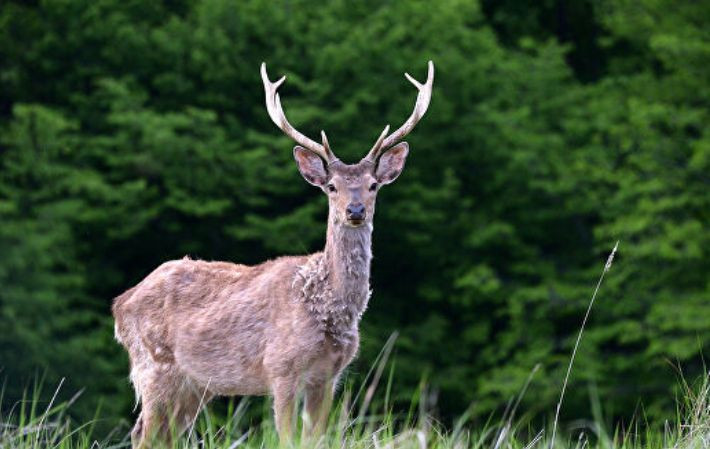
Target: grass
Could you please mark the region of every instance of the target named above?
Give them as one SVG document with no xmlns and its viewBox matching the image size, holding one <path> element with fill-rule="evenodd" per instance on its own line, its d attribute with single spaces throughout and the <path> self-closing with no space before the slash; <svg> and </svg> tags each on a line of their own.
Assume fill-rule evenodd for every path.
<svg viewBox="0 0 710 449">
<path fill-rule="evenodd" d="M 505 449 L 547 448 L 582 449 L 594 448 L 645 449 L 667 448 L 690 449 L 710 448 L 710 379 L 706 378 L 693 388 L 684 383 L 685 396 L 679 405 L 675 419 L 658 428 L 639 424 L 631 426 L 631 430 L 610 432 L 601 425 L 593 424 L 576 438 L 562 431 L 551 441 L 552 429 L 534 429 L 514 419 L 514 404 L 500 419 L 477 426 L 470 423 L 467 416 L 462 416 L 450 429 L 445 429 L 428 415 L 413 398 L 411 411 L 403 416 L 390 412 L 377 415 L 370 408 L 366 413 L 362 411 L 367 394 L 360 394 L 361 398 L 355 403 L 356 392 L 345 393 L 332 412 L 327 434 L 318 441 L 294 441 L 291 447 L 351 448 L 384 449 L 396 448 Z M 130 448 L 129 428 L 124 424 L 98 440 L 94 435 L 95 420 L 79 425 L 73 424 L 67 413 L 72 401 L 59 404 L 40 400 L 36 393 L 17 403 L 6 415 L 0 416 L 0 448 L 34 449 L 39 448 L 78 449 Z M 225 417 L 221 419 L 206 411 L 202 413 L 189 435 L 178 439 L 172 449 L 195 448 L 218 449 L 249 448 L 279 448 L 278 439 L 270 416 L 266 417 L 259 426 L 250 426 L 246 413 L 248 399 L 232 404 Z"/>
<path fill-rule="evenodd" d="M 660 449 L 664 448 L 691 449 L 710 448 L 710 376 L 706 376 L 695 388 L 682 381 L 684 396 L 680 402 L 674 419 L 661 428 L 638 422 L 624 430 L 607 431 L 599 419 L 575 438 L 558 435 L 558 420 L 569 378 L 586 323 L 605 274 L 610 270 L 618 242 L 605 265 L 590 301 L 570 358 L 551 428 L 535 429 L 515 418 L 517 407 L 537 369 L 533 370 L 517 398 L 510 403 L 498 420 L 491 419 L 484 425 L 474 426 L 464 413 L 451 428 L 445 428 L 433 419 L 419 399 L 423 392 L 413 398 L 408 413 L 396 415 L 388 404 L 393 378 L 391 372 L 384 388 L 384 412 L 377 414 L 372 404 L 396 337 L 392 336 L 385 345 L 359 390 L 347 390 L 332 410 L 327 433 L 318 440 L 302 440 L 298 437 L 289 444 L 289 448 L 388 449 L 401 448 L 424 449 L 592 449 Z M 75 398 L 64 403 L 54 404 L 62 383 L 47 404 L 40 401 L 40 388 L 35 386 L 32 395 L 19 402 L 4 414 L 0 413 L 0 449 L 37 449 L 41 448 L 72 449 L 109 449 L 130 447 L 129 426 L 120 426 L 99 440 L 94 437 L 95 420 L 79 425 L 73 424 L 67 413 Z M 248 398 L 237 403 L 231 402 L 225 418 L 221 419 L 205 410 L 185 435 L 176 439 L 172 449 L 202 448 L 206 449 L 273 448 L 280 446 L 270 413 L 256 426 L 251 426 L 246 416 Z"/>
</svg>

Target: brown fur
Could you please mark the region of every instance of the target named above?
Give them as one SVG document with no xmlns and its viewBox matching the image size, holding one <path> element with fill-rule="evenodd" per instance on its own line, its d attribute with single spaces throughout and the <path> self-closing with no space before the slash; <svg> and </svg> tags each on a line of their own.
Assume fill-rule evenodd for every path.
<svg viewBox="0 0 710 449">
<path fill-rule="evenodd" d="M 393 148 L 396 163 L 390 169 L 365 162 L 349 166 L 339 162 L 326 167 L 311 152 L 300 154 L 299 167 L 307 180 L 320 179 L 317 184 L 328 194 L 330 209 L 325 250 L 311 255 L 283 257 L 254 266 L 186 259 L 165 262 L 137 285 L 116 298 L 113 305 L 117 339 L 128 351 L 131 363 L 131 378 L 142 410 L 132 433 L 134 446 L 147 446 L 154 435 L 166 440 L 171 424 L 180 433 L 190 426 L 201 405 L 216 395 L 273 395 L 277 429 L 282 437 L 289 436 L 298 391 L 305 390 L 307 431 L 318 434 L 324 427 L 334 387 L 343 370 L 356 355 L 359 344 L 358 324 L 369 299 L 372 221 L 378 185 L 391 182 L 401 170 L 406 156 L 406 143 Z M 365 204 L 365 221 L 353 224 L 348 219 L 346 209 L 353 201 Z"/>
</svg>

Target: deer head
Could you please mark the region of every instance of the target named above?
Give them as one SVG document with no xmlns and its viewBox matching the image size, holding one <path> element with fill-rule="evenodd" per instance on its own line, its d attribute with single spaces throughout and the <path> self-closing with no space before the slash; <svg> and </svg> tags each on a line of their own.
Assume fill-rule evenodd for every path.
<svg viewBox="0 0 710 449">
<path fill-rule="evenodd" d="M 406 78 L 419 90 L 413 112 L 404 124 L 391 134 L 387 125 L 367 155 L 356 164 L 345 164 L 338 159 L 330 148 L 325 132 L 321 131 L 321 143 L 317 143 L 296 130 L 286 119 L 277 90 L 285 80 L 285 75 L 275 82 L 269 80 L 264 62 L 261 67 L 261 74 L 265 90 L 267 110 L 272 121 L 286 134 L 299 144 L 294 149 L 294 155 L 300 172 L 306 181 L 320 188 L 328 195 L 331 220 L 336 224 L 351 227 L 358 227 L 372 223 L 377 193 L 381 187 L 394 181 L 403 170 L 409 148 L 407 143 L 401 141 L 415 126 L 425 113 L 431 98 L 434 74 L 434 64 L 429 60 L 427 82 L 421 84 L 405 72 Z"/>
</svg>

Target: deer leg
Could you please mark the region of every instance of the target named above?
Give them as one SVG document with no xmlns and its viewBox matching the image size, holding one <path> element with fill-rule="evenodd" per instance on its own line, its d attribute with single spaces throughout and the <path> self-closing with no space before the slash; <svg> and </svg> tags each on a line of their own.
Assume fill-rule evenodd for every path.
<svg viewBox="0 0 710 449">
<path fill-rule="evenodd" d="M 170 444 L 172 404 L 178 404 L 181 398 L 176 387 L 178 379 L 171 370 L 164 366 L 148 365 L 136 370 L 132 375 L 135 384 L 140 390 L 140 396 L 142 403 L 141 412 L 132 433 L 132 444 L 135 449 L 146 449 L 154 445 Z"/>
<path fill-rule="evenodd" d="M 329 380 L 315 385 L 307 385 L 305 393 L 305 408 L 306 416 L 304 420 L 304 428 L 305 432 L 308 437 L 318 437 L 325 432 L 332 403 L 333 397 L 333 381 Z"/>
<path fill-rule="evenodd" d="M 293 433 L 293 425 L 296 415 L 296 396 L 297 384 L 293 379 L 287 378 L 279 378 L 274 381 L 272 386 L 274 398 L 274 417 L 277 431 L 280 440 L 282 444 L 290 441 Z"/>
<path fill-rule="evenodd" d="M 164 435 L 162 435 L 166 426 L 166 416 L 157 409 L 145 403 L 140 414 L 139 420 L 134 428 L 135 436 L 132 433 L 132 444 L 134 449 L 146 449 L 150 448 L 153 442 Z"/>
<path fill-rule="evenodd" d="M 203 406 L 212 399 L 212 394 L 205 392 L 205 394 L 199 396 L 195 394 L 191 394 L 184 397 L 177 401 L 172 413 L 171 422 L 172 420 L 172 430 L 176 437 L 181 435 L 193 426 L 196 420 L 198 414 Z"/>
<path fill-rule="evenodd" d="M 143 413 L 141 412 L 138 417 L 134 426 L 131 432 L 131 443 L 133 448 L 138 447 L 140 441 L 141 441 L 143 433 Z"/>
</svg>

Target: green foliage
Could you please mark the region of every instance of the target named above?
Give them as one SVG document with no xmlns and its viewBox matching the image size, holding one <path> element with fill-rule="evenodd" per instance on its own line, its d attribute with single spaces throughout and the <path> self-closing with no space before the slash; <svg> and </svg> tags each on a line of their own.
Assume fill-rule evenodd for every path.
<svg viewBox="0 0 710 449">
<path fill-rule="evenodd" d="M 373 300 L 363 322 L 362 354 L 349 375 L 360 377 L 392 330 L 400 330 L 396 405 L 405 407 L 423 376 L 439 391 L 439 414 L 454 417 L 475 401 L 474 416 L 487 416 L 516 394 L 536 363 L 542 368 L 522 406 L 529 412 L 553 410 L 570 350 L 600 265 L 616 239 L 621 239 L 620 256 L 600 296 L 577 360 L 565 409 L 567 419 L 588 417 L 585 385 L 596 384 L 612 418 L 627 418 L 641 401 L 651 418 L 673 411 L 674 363 L 679 363 L 688 376 L 700 373 L 710 322 L 705 315 L 709 296 L 710 142 L 709 6 L 702 2 L 682 4 L 654 0 L 563 3 L 551 0 L 523 6 L 515 1 L 345 2 L 195 0 L 178 2 L 50 0 L 37 3 L 7 1 L 0 6 L 0 286 L 0 369 L 9 378 L 3 408 L 16 401 L 34 372 L 46 373 L 49 383 L 66 376 L 69 389 L 88 389 L 74 411 L 86 419 L 101 399 L 107 416 L 128 416 L 131 407 L 126 358 L 111 337 L 110 300 L 168 259 L 185 256 L 253 263 L 283 254 L 312 252 L 323 245 L 326 205 L 319 193 L 300 179 L 291 156 L 292 143 L 271 124 L 265 111 L 258 67 L 265 60 L 272 75 L 287 73 L 282 100 L 292 122 L 311 137 L 326 129 L 335 150 L 346 162 L 361 157 L 387 122 L 396 127 L 410 112 L 415 92 L 400 73 L 422 77 L 427 59 L 435 60 L 437 72 L 431 110 L 410 137 L 412 150 L 404 176 L 380 195 L 374 245 Z"/>
</svg>

